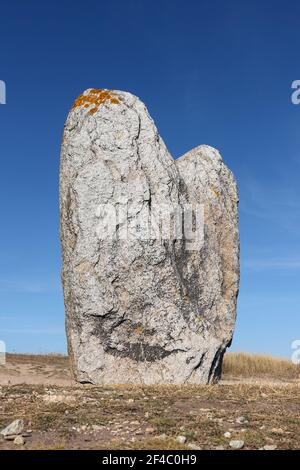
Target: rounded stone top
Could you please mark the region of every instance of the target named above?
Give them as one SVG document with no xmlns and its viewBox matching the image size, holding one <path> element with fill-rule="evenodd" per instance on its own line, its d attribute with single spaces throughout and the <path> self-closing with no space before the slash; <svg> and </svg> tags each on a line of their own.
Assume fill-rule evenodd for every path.
<svg viewBox="0 0 300 470">
<path fill-rule="evenodd" d="M 80 107 L 86 108 L 90 114 L 96 113 L 100 105 L 106 102 L 109 102 L 113 104 L 121 104 L 121 99 L 117 92 L 105 89 L 98 89 L 90 88 L 85 91 L 80 95 L 78 96 L 73 105 L 72 109 Z"/>
<path fill-rule="evenodd" d="M 178 161 L 189 160 L 193 160 L 205 157 L 213 161 L 220 162 L 222 162 L 222 158 L 218 150 L 211 146 L 204 144 L 203 144 L 194 148 L 183 155 L 176 160 Z"/>
</svg>

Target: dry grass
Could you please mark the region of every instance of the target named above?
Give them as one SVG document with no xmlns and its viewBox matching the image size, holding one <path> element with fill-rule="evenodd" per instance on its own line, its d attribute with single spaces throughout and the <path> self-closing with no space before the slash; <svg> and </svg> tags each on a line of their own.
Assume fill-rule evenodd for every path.
<svg viewBox="0 0 300 470">
<path fill-rule="evenodd" d="M 50 364 L 48 365 L 62 366 L 69 367 L 69 357 L 65 355 L 56 353 L 46 354 L 45 355 L 24 353 L 20 354 L 11 353 L 7 353 L 6 356 L 7 363 L 12 364 L 24 364 L 41 365 L 45 365 Z"/>
<path fill-rule="evenodd" d="M 52 387 L 21 385 L 1 387 L 0 428 L 6 426 L 16 418 L 24 418 L 26 429 L 32 429 L 32 434 L 26 437 L 25 449 L 171 449 L 188 449 L 188 443 L 204 449 L 213 449 L 220 445 L 229 450 L 229 440 L 225 438 L 224 433 L 230 430 L 233 439 L 241 439 L 245 441 L 245 449 L 258 449 L 265 445 L 276 444 L 278 449 L 299 449 L 299 386 L 295 384 L 268 385 L 239 383 L 234 385 L 194 386 L 94 387 L 89 386 L 61 387 Z M 0 439 L 0 450 L 16 448 L 13 442 Z M 181 445 L 175 440 L 179 434 L 187 437 L 187 444 Z M 55 403 L 44 399 L 48 396 L 64 398 Z M 241 425 L 237 419 L 242 416 L 246 419 Z"/>
<path fill-rule="evenodd" d="M 266 355 L 251 354 L 242 352 L 237 353 L 227 353 L 224 359 L 223 372 L 224 378 L 229 377 L 233 377 L 262 378 L 260 377 L 273 378 L 279 380 L 294 380 L 300 378 L 300 366 L 294 364 L 289 360 Z"/>
</svg>

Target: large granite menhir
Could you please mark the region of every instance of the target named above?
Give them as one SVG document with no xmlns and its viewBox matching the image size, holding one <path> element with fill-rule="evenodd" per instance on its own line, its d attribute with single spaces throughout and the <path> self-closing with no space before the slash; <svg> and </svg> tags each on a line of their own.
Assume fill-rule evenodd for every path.
<svg viewBox="0 0 300 470">
<path fill-rule="evenodd" d="M 163 383 L 211 383 L 219 378 L 224 352 L 231 341 L 235 322 L 239 275 L 238 197 L 235 180 L 230 170 L 224 164 L 218 151 L 206 145 L 198 146 L 174 162 L 144 105 L 138 98 L 128 92 L 88 89 L 76 100 L 65 125 L 61 154 L 60 187 L 61 235 L 63 262 L 62 277 L 64 290 L 68 344 L 75 376 L 78 381 L 99 384 L 132 383 L 156 384 Z"/>
</svg>

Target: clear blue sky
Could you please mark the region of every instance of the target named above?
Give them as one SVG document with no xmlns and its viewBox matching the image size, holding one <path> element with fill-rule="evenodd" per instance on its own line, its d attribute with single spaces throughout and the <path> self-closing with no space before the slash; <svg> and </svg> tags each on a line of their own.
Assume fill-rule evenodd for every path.
<svg viewBox="0 0 300 470">
<path fill-rule="evenodd" d="M 5 340 L 9 351 L 32 352 L 65 351 L 64 312 L 60 278 L 58 187 L 60 142 L 64 121 L 74 98 L 84 89 L 91 87 L 127 90 L 139 96 L 147 105 L 168 147 L 175 158 L 203 142 L 219 149 L 238 180 L 240 196 L 241 278 L 237 325 L 232 349 L 290 356 L 292 340 L 300 338 L 300 188 L 299 181 L 300 159 L 300 107 L 291 103 L 291 82 L 300 78 L 299 58 L 300 50 L 300 1 L 252 0 L 167 0 L 53 1 L 13 1 L 1 3 L 0 20 L 0 79 L 7 83 L 7 105 L 0 105 L 1 200 L 0 295 L 0 339 Z"/>
</svg>

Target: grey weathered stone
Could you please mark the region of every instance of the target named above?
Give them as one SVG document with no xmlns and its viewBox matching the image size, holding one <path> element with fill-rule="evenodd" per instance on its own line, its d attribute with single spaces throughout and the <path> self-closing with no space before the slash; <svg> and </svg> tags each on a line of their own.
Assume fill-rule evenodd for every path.
<svg viewBox="0 0 300 470">
<path fill-rule="evenodd" d="M 13 436 L 20 434 L 21 434 L 24 428 L 24 423 L 23 419 L 16 419 L 5 428 L 0 431 L 0 434 L 4 436 L 4 437 Z"/>
<path fill-rule="evenodd" d="M 23 445 L 25 444 L 25 440 L 23 436 L 17 435 L 19 436 L 16 436 L 14 440 L 14 444 L 19 445 Z"/>
<path fill-rule="evenodd" d="M 275 445 L 265 445 L 263 448 L 263 450 L 270 451 L 275 450 L 277 449 L 277 445 L 273 444 Z"/>
<path fill-rule="evenodd" d="M 216 150 L 206 145 L 198 147 L 175 161 L 171 157 L 144 105 L 138 98 L 126 92 L 89 89 L 76 100 L 66 122 L 62 144 L 60 180 L 61 233 L 63 264 L 62 277 L 64 290 L 68 344 L 74 372 L 78 381 L 96 383 L 210 383 L 219 377 L 223 355 L 231 340 L 235 321 L 239 274 L 239 250 L 237 208 L 238 199 L 235 181 Z M 204 211 L 204 231 L 180 237 L 180 213 L 188 221 L 191 206 L 199 211 L 194 211 L 194 227 Z M 154 236 L 155 226 L 149 224 L 149 214 L 156 214 L 160 209 L 164 223 L 161 237 Z M 107 216 L 109 208 L 118 208 L 116 232 L 108 233 L 111 226 Z M 169 219 L 170 233 L 164 232 Z"/>
<path fill-rule="evenodd" d="M 176 441 L 180 444 L 185 444 L 187 440 L 186 436 L 180 435 L 178 437 L 177 435 Z"/>
<path fill-rule="evenodd" d="M 241 416 L 237 418 L 236 421 L 237 424 L 244 424 L 244 425 L 249 423 L 249 421 L 243 416 Z"/>
<path fill-rule="evenodd" d="M 231 440 L 229 444 L 229 445 L 232 449 L 237 450 L 242 449 L 244 447 L 245 443 L 243 440 Z"/>
</svg>

